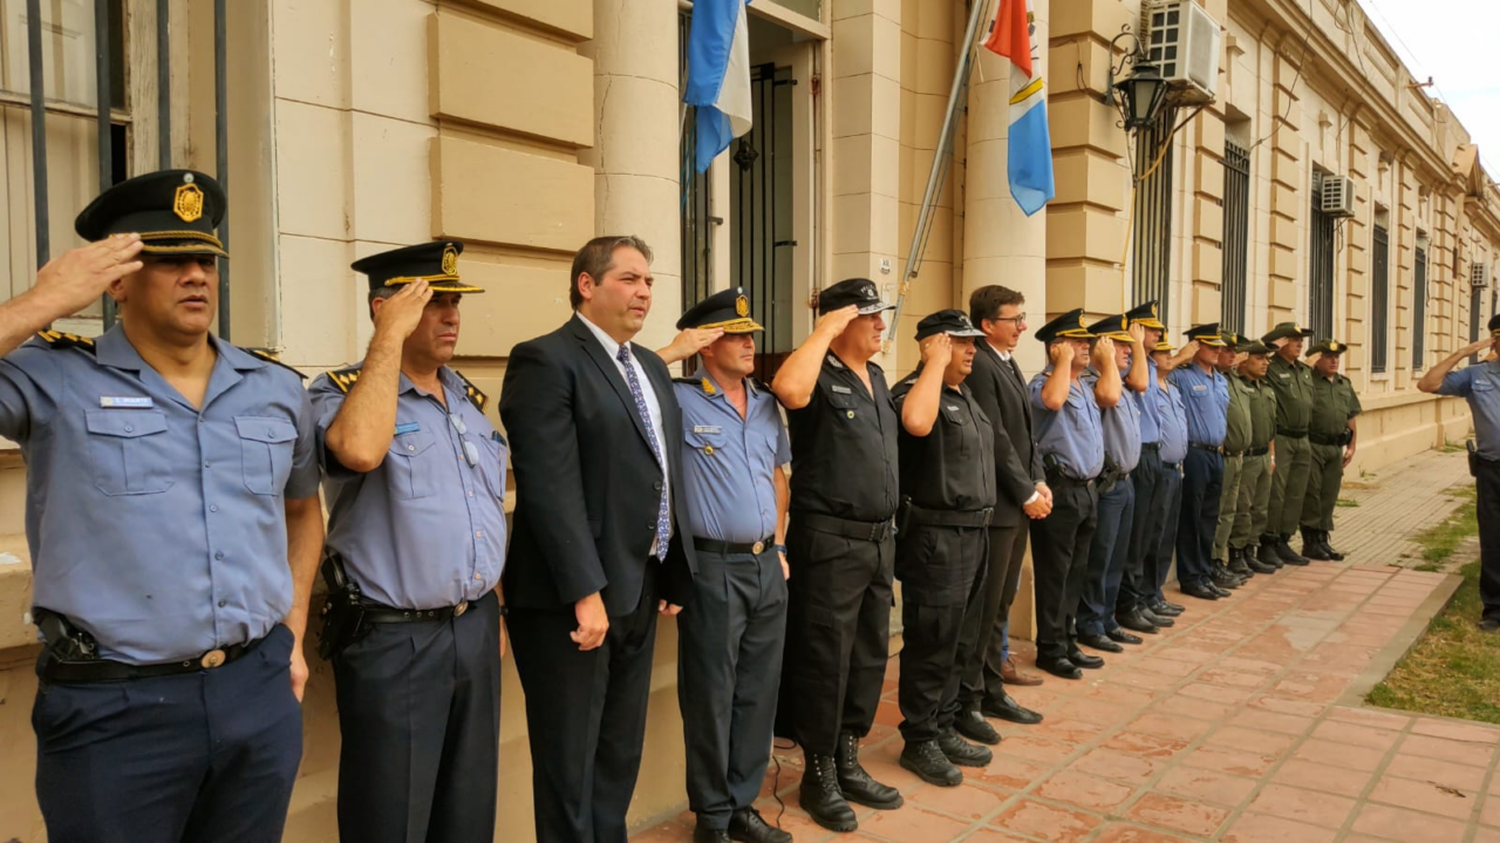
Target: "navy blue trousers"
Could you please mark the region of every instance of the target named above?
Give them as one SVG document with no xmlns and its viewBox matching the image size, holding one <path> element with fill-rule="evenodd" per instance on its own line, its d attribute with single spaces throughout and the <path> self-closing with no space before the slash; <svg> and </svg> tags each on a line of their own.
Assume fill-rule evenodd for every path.
<svg viewBox="0 0 1500 843">
<path fill-rule="evenodd" d="M 1168 471 L 1160 459 L 1159 449 L 1143 449 L 1139 463 L 1130 476 L 1134 487 L 1135 503 L 1127 554 L 1115 610 L 1117 614 L 1123 614 L 1136 608 L 1148 606 L 1155 596 L 1156 582 L 1154 578 L 1155 560 L 1159 547 L 1166 514 L 1165 498 L 1166 482 L 1163 477 Z"/>
<path fill-rule="evenodd" d="M 1150 567 L 1145 578 L 1147 582 L 1154 583 L 1155 589 L 1152 597 L 1154 601 L 1164 601 L 1163 587 L 1170 574 L 1176 545 L 1178 526 L 1180 519 L 1183 478 L 1180 464 L 1164 464 L 1158 478 L 1162 511 L 1162 528 L 1158 535 L 1156 550 L 1147 560 Z"/>
<path fill-rule="evenodd" d="M 1135 489 L 1128 477 L 1099 497 L 1097 526 L 1089 550 L 1088 572 L 1077 616 L 1078 635 L 1101 635 L 1120 626 L 1115 620 L 1116 606 L 1120 593 L 1122 577 L 1129 555 L 1135 508 Z"/>
<path fill-rule="evenodd" d="M 1200 448 L 1190 448 L 1185 459 L 1180 519 L 1177 532 L 1178 577 L 1180 586 L 1208 584 L 1210 577 L 1214 535 L 1217 525 L 1223 480 L 1223 456 Z"/>
<path fill-rule="evenodd" d="M 253 651 L 220 668 L 185 674 L 114 682 L 42 685 L 31 713 L 38 749 L 36 788 L 50 843 L 173 843 L 195 841 L 222 843 L 273 843 L 281 838 L 302 747 L 301 707 L 291 690 L 289 671 L 292 633 L 279 624 Z"/>
</svg>

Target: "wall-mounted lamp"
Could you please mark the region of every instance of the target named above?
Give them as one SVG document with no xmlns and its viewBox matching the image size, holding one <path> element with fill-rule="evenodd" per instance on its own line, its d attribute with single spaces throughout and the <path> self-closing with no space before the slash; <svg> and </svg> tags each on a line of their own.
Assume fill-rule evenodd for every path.
<svg viewBox="0 0 1500 843">
<path fill-rule="evenodd" d="M 1111 41 L 1109 55 L 1113 56 L 1116 44 L 1123 38 L 1128 37 L 1135 43 L 1135 50 L 1123 54 L 1118 65 L 1110 64 L 1108 84 L 1100 99 L 1106 104 L 1113 106 L 1120 112 L 1123 126 L 1127 132 L 1134 132 L 1155 123 L 1166 97 L 1167 83 L 1154 64 L 1149 62 L 1139 40 L 1127 27 Z M 1122 75 L 1128 63 L 1131 69 L 1130 75 Z"/>
</svg>

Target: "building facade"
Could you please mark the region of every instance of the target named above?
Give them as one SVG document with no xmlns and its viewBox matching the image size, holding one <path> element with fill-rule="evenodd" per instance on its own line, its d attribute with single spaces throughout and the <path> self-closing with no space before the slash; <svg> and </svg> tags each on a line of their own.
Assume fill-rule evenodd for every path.
<svg viewBox="0 0 1500 843">
<path fill-rule="evenodd" d="M 691 2 L 675 0 L 166 0 L 165 39 L 155 0 L 55 0 L 41 5 L 45 168 L 35 166 L 25 3 L 6 4 L 0 118 L 5 155 L 0 298 L 27 289 L 44 246 L 54 255 L 76 244 L 71 220 L 102 183 L 171 164 L 228 176 L 230 275 L 225 329 L 234 343 L 270 348 L 311 375 L 359 359 L 371 333 L 363 283 L 348 264 L 375 251 L 440 237 L 464 240 L 463 272 L 490 292 L 466 300 L 458 366 L 485 391 L 497 395 L 511 347 L 566 320 L 571 251 L 596 233 L 637 233 L 655 248 L 655 305 L 640 341 L 663 346 L 682 307 L 731 284 L 753 290 L 769 370 L 811 331 L 815 291 L 844 277 L 865 276 L 898 297 L 933 159 L 947 162 L 924 247 L 884 367 L 893 378 L 913 368 L 915 321 L 993 282 L 1025 291 L 1032 327 L 1073 306 L 1097 315 L 1120 312 L 1142 297 L 1160 298 L 1175 341 L 1190 323 L 1219 320 L 1252 335 L 1291 318 L 1354 346 L 1345 361 L 1365 403 L 1356 468 L 1372 469 L 1467 433 L 1465 406 L 1419 394 L 1413 384 L 1427 366 L 1470 340 L 1497 307 L 1491 279 L 1500 265 L 1500 199 L 1459 119 L 1415 82 L 1353 0 L 1203 0 L 1220 33 L 1217 98 L 1201 108 L 1181 106 L 1152 134 L 1127 134 L 1102 98 L 1120 30 L 1142 31 L 1140 0 L 1035 0 L 1037 64 L 1047 80 L 1057 199 L 1028 219 L 1010 198 L 1006 175 L 1008 67 L 981 49 L 948 148 L 938 148 L 971 0 L 759 0 L 750 6 L 755 128 L 700 176 L 691 168 L 692 120 L 679 103 Z M 0 771 L 0 839 L 43 839 L 32 791 L 34 630 L 20 620 L 30 601 L 30 570 L 22 523 L 25 468 L 12 444 L 0 442 L 0 692 L 0 742 L 13 762 Z M 645 761 L 632 818 L 641 823 L 685 804 L 673 623 L 661 624 Z M 306 754 L 288 828 L 288 841 L 332 840 L 338 740 L 330 670 L 314 661 L 306 706 Z M 531 839 L 530 777 L 519 683 L 508 667 L 502 695 L 502 839 Z M 1353 188 L 1352 217 L 1321 211 L 1322 186 L 1342 176 Z M 108 317 L 100 306 L 57 327 L 98 334 Z M 1041 344 L 1022 341 L 1021 367 L 1032 373 L 1043 364 Z M 38 218 L 34 190 L 45 172 L 48 212 Z M 1137 184 L 1143 156 L 1162 165 Z M 113 57 L 100 73 L 98 45 Z M 112 143 L 100 156 L 101 125 Z"/>
</svg>

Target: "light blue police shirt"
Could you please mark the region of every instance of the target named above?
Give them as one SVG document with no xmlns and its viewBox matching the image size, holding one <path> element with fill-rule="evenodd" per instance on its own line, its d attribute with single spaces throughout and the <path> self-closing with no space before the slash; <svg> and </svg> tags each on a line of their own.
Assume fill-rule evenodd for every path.
<svg viewBox="0 0 1500 843">
<path fill-rule="evenodd" d="M 1481 457 L 1488 460 L 1500 460 L 1500 361 L 1490 361 L 1453 371 L 1446 375 L 1436 394 L 1465 398 L 1470 406 L 1475 428 L 1477 449 Z"/>
<path fill-rule="evenodd" d="M 1167 465 L 1179 465 L 1185 458 L 1189 446 L 1186 410 L 1181 390 L 1169 384 L 1166 390 L 1162 392 L 1159 401 L 1162 412 L 1160 417 L 1161 427 L 1161 442 L 1160 457 Z"/>
<path fill-rule="evenodd" d="M 1227 415 L 1229 398 L 1227 379 L 1214 368 L 1205 373 L 1196 362 L 1191 362 L 1172 371 L 1168 377 L 1170 382 L 1181 391 L 1186 414 L 1189 443 L 1220 447 L 1227 433 Z"/>
<path fill-rule="evenodd" d="M 63 615 L 97 640 L 101 657 L 136 664 L 168 663 L 263 637 L 282 621 L 293 603 L 284 507 L 288 499 L 307 499 L 317 494 L 317 466 L 312 413 L 297 374 L 210 335 L 217 356 L 200 409 L 196 408 L 140 357 L 118 325 L 93 341 L 53 347 L 34 339 L 0 360 L 0 434 L 18 442 L 27 465 L 26 531 L 35 577 L 34 605 Z"/>
<path fill-rule="evenodd" d="M 1076 380 L 1070 384 L 1069 395 L 1063 408 L 1056 412 L 1048 409 L 1042 401 L 1042 390 L 1052 370 L 1050 366 L 1031 380 L 1030 389 L 1037 450 L 1045 457 L 1050 454 L 1058 462 L 1064 475 L 1077 480 L 1095 479 L 1103 468 L 1104 458 L 1103 432 L 1100 412 L 1091 388 Z"/>
<path fill-rule="evenodd" d="M 1124 391 L 1136 405 L 1139 415 L 1140 439 L 1143 444 L 1161 442 L 1160 420 L 1162 392 L 1157 385 L 1158 367 L 1155 360 L 1147 356 L 1148 375 L 1148 387 L 1144 393 L 1138 393 L 1126 387 Z"/>
<path fill-rule="evenodd" d="M 680 444 L 686 493 L 682 498 L 694 536 L 732 543 L 752 543 L 775 536 L 777 509 L 773 479 L 775 468 L 791 462 L 789 440 L 774 395 L 746 379 L 747 411 L 743 419 L 715 381 L 706 372 L 695 378 L 677 380 L 673 386 L 682 412 L 684 442 Z"/>
<path fill-rule="evenodd" d="M 1122 384 L 1121 399 L 1114 408 L 1100 408 L 1105 451 L 1110 461 L 1121 471 L 1133 471 L 1140 460 L 1142 439 L 1140 407 L 1133 398 L 1138 395 Z M 1092 392 L 1096 387 L 1100 374 L 1091 367 L 1083 373 L 1082 378 Z"/>
<path fill-rule="evenodd" d="M 467 383 L 456 373 L 445 366 L 439 370 L 447 407 L 401 374 L 398 383 L 395 435 L 380 466 L 363 474 L 346 469 L 326 448 L 325 437 L 347 395 L 325 372 L 309 388 L 316 420 L 318 451 L 325 473 L 324 490 L 330 513 L 327 546 L 343 555 L 348 573 L 367 599 L 393 608 L 423 610 L 451 606 L 483 597 L 498 584 L 505 557 L 506 527 L 503 509 L 508 448 L 484 414 L 467 396 Z"/>
</svg>

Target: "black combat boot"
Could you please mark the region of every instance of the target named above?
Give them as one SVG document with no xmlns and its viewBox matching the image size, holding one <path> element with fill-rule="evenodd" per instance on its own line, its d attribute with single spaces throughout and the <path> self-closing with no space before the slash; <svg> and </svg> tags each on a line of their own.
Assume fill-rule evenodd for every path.
<svg viewBox="0 0 1500 843">
<path fill-rule="evenodd" d="M 1248 546 L 1239 550 L 1242 561 L 1249 570 L 1257 574 L 1270 574 L 1276 572 L 1276 564 L 1266 562 L 1254 552 L 1254 548 Z M 1274 557 L 1274 548 L 1271 553 Z M 1264 545 L 1261 550 L 1264 551 Z"/>
<path fill-rule="evenodd" d="M 1331 561 L 1324 551 L 1317 538 L 1319 531 L 1303 526 L 1301 530 L 1302 542 L 1302 555 L 1312 560 L 1321 561 Z"/>
<path fill-rule="evenodd" d="M 1272 566 L 1279 571 L 1286 564 L 1281 558 L 1277 550 L 1276 536 L 1267 534 L 1261 536 L 1258 554 L 1258 558 L 1262 564 Z"/>
<path fill-rule="evenodd" d="M 819 825 L 836 832 L 850 832 L 857 828 L 856 815 L 843 796 L 839 786 L 837 765 L 834 756 L 806 753 L 806 765 L 800 785 L 800 804 Z"/>
<path fill-rule="evenodd" d="M 1278 537 L 1276 551 L 1284 563 L 1288 565 L 1303 566 L 1308 565 L 1310 560 L 1306 557 L 1295 552 L 1289 544 L 1290 534 L 1283 534 Z"/>
<path fill-rule="evenodd" d="M 935 739 L 906 743 L 899 757 L 900 766 L 912 772 L 925 781 L 936 785 L 948 787 L 956 786 L 962 783 L 963 779 L 962 773 L 943 752 Z"/>
<path fill-rule="evenodd" d="M 1331 561 L 1344 561 L 1345 555 L 1333 548 L 1330 543 L 1330 532 L 1325 530 L 1319 530 L 1319 540 L 1320 546 Z"/>
<path fill-rule="evenodd" d="M 1230 547 L 1229 552 L 1229 559 L 1227 565 L 1229 572 L 1246 580 L 1252 578 L 1256 572 L 1246 561 L 1246 554 L 1243 549 Z"/>
<path fill-rule="evenodd" d="M 859 738 L 851 732 L 843 732 L 840 736 L 837 752 L 837 783 L 845 799 L 869 807 L 886 810 L 899 808 L 904 800 L 897 789 L 876 781 L 864 770 L 859 760 Z"/>
<path fill-rule="evenodd" d="M 1222 560 L 1215 559 L 1211 561 L 1210 579 L 1212 583 L 1220 589 L 1236 589 L 1244 582 L 1235 575 L 1229 572 Z"/>
</svg>

